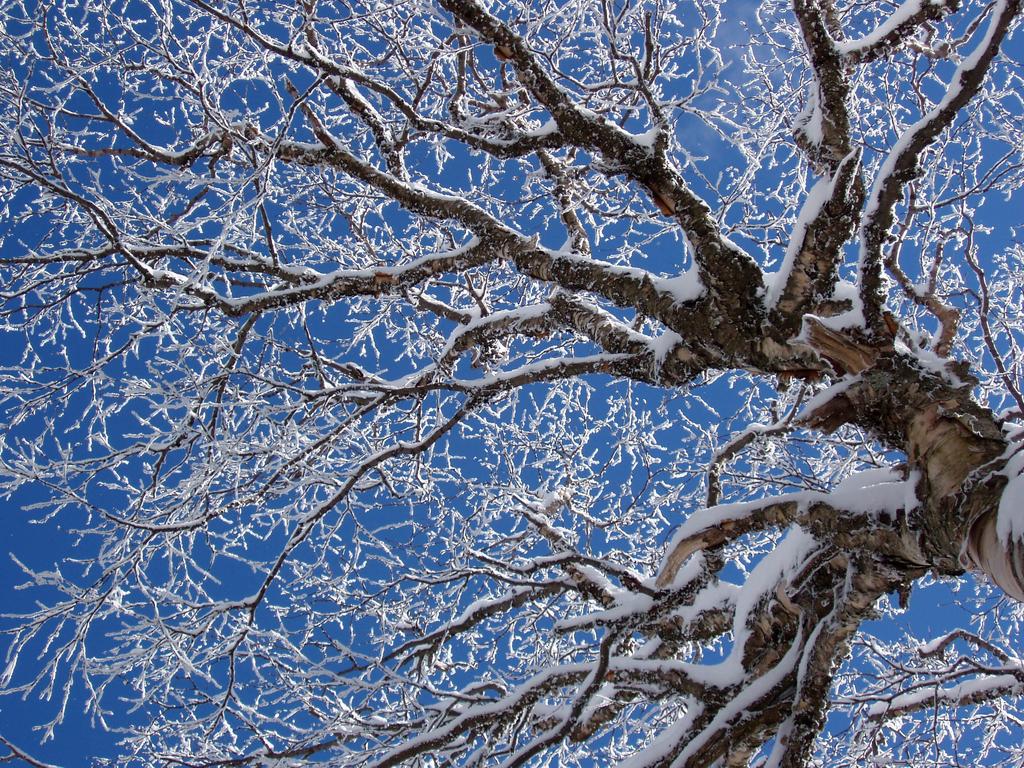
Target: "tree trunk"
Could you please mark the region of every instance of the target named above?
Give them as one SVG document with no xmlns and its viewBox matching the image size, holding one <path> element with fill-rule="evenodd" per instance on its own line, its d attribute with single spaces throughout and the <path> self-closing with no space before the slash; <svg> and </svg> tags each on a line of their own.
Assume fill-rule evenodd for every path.
<svg viewBox="0 0 1024 768">
<path fill-rule="evenodd" d="M 926 369 L 915 359 L 888 348 L 868 345 L 842 335 L 811 319 L 806 330 L 809 345 L 838 368 L 858 377 L 836 396 L 814 410 L 806 419 L 809 425 L 829 430 L 847 422 L 858 426 L 907 456 L 908 470 L 916 473 L 916 506 L 907 510 L 904 558 L 911 563 L 926 566 L 940 574 L 957 575 L 966 567 L 983 572 L 1014 599 L 1024 601 L 1024 550 L 1021 540 L 999 536 L 997 524 L 1009 444 L 994 413 L 972 401 L 971 392 L 977 382 L 960 363 L 948 362 L 944 368 Z"/>
</svg>

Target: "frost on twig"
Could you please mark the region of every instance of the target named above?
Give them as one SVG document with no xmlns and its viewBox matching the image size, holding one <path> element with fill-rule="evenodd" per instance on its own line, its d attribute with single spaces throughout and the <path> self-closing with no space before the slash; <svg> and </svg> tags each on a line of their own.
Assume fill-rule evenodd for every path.
<svg viewBox="0 0 1024 768">
<path fill-rule="evenodd" d="M 978 570 L 1012 613 L 1024 598 L 1020 504 L 1020 254 L 995 207 L 1024 184 L 1019 68 L 1011 60 L 1018 2 L 765 2 L 739 22 L 726 3 L 435 0 L 371 5 L 171 0 L 164 4 L 7 4 L 0 27 L 0 332 L 0 490 L 10 502 L 20 582 L 4 621 L 2 695 L 42 701 L 41 734 L 59 739 L 81 695 L 100 727 L 117 727 L 126 765 L 587 765 L 664 766 L 854 764 L 900 727 L 906 763 L 956 762 L 956 743 L 1020 745 L 977 708 L 1020 709 L 1012 620 L 995 625 L 980 611 L 923 653 L 886 595 L 905 601 L 923 578 L 983 593 L 962 569 Z M 950 710 L 949 738 L 909 725 Z M 45 533 L 46 551 L 33 551 L 19 525 L 32 517 Z M 33 763 L 19 740 L 0 760 Z M 880 615 L 891 644 L 870 637 Z"/>
</svg>

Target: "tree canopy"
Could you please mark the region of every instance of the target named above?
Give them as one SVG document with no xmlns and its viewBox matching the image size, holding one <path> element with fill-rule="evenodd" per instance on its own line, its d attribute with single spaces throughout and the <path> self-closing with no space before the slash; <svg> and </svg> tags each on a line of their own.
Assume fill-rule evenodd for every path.
<svg viewBox="0 0 1024 768">
<path fill-rule="evenodd" d="M 54 700 L 41 734 L 0 733 L 0 758 L 39 765 L 31 746 L 59 729 L 74 690 L 85 691 L 89 717 L 122 745 L 122 765 L 254 766 L 775 766 L 1018 762 L 1024 666 L 1016 654 L 1024 593 L 1024 398 L 1021 391 L 1024 267 L 1018 224 L 1024 168 L 1020 0 L 728 0 L 415 0 L 361 3 L 344 0 L 20 0 L 1 10 L 0 185 L 3 200 L 0 490 L 48 528 L 52 550 L 13 553 L 36 607 L 7 616 L 0 694 Z M 965 606 L 944 630 L 923 637 L 907 606 L 913 591 Z"/>
</svg>

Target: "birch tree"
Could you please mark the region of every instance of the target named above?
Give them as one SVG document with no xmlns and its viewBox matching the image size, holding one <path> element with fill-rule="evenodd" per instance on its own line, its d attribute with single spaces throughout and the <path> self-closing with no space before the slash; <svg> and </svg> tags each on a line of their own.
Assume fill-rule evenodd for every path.
<svg viewBox="0 0 1024 768">
<path fill-rule="evenodd" d="M 0 84 L 0 183 L 4 194 L 1 488 L 53 531 L 48 563 L 14 551 L 37 608 L 6 620 L 4 695 L 51 698 L 53 717 L 35 734 L 4 734 L 1 759 L 31 761 L 32 744 L 58 733 L 73 691 L 85 690 L 91 719 L 121 743 L 124 765 L 253 766 L 774 766 L 1017 762 L 1024 668 L 1016 653 L 1024 592 L 1024 486 L 1020 207 L 1024 162 L 1019 0 L 809 0 L 713 3 L 654 0 L 411 0 L 400 2 L 202 0 L 56 1 L 5 3 Z M 935 635 L 921 636 L 905 606 L 937 592 L 964 606 L 996 606 Z"/>
</svg>

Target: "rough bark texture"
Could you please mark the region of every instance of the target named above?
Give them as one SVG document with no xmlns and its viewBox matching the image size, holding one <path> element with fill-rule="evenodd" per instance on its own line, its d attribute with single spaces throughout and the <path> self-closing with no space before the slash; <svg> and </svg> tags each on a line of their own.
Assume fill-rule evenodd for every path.
<svg viewBox="0 0 1024 768">
<path fill-rule="evenodd" d="M 935 177 L 950 199 L 918 201 L 925 161 L 965 166 L 971 147 L 954 122 L 982 98 L 1021 2 L 982 4 L 949 23 L 944 46 L 928 47 L 958 2 L 906 3 L 861 40 L 844 38 L 862 12 L 823 0 L 793 0 L 785 45 L 766 32 L 746 63 L 771 50 L 787 70 L 752 69 L 761 111 L 753 128 L 724 108 L 700 110 L 720 84 L 696 91 L 718 43 L 706 3 L 690 8 L 700 21 L 687 38 L 668 4 L 571 3 L 538 23 L 535 4 L 442 0 L 338 18 L 312 1 L 265 8 L 187 0 L 180 20 L 137 19 L 118 8 L 81 12 L 115 42 L 78 42 L 79 19 L 50 8 L 5 26 L 5 61 L 20 61 L 4 79 L 0 176 L 6 198 L 43 209 L 49 232 L 5 260 L 4 329 L 26 339 L 24 361 L 0 378 L 15 437 L 0 447 L 4 489 L 50 488 L 55 513 L 82 511 L 99 544 L 95 568 L 30 572 L 31 581 L 60 595 L 14 628 L 11 657 L 31 655 L 36 637 L 74 635 L 29 683 L 13 684 L 13 661 L 0 687 L 34 695 L 60 676 L 86 675 L 98 702 L 108 680 L 131 676 L 138 705 L 161 713 L 133 735 L 144 759 L 201 766 L 263 765 L 291 759 L 378 766 L 422 763 L 526 765 L 546 754 L 555 763 L 585 742 L 626 755 L 632 726 L 661 728 L 654 747 L 636 754 L 634 766 L 809 765 L 828 714 L 835 675 L 883 594 L 906 594 L 919 577 L 981 571 L 1013 599 L 1024 600 L 1024 540 L 1000 538 L 999 512 L 1015 450 L 1005 422 L 976 398 L 978 382 L 955 356 L 962 307 L 977 293 L 989 355 L 1012 348 L 987 325 L 992 309 L 967 201 L 997 186 Z M 799 434 L 824 456 L 849 455 L 852 478 L 883 467 L 905 496 L 865 509 L 808 470 L 793 482 L 749 461 L 752 480 L 728 482 L 726 469 L 764 441 Z M 664 438 L 667 404 L 728 371 L 767 401 L 723 446 L 715 423 Z M 763 131 L 772 151 L 744 145 L 747 179 L 714 182 L 688 150 L 682 120 L 692 112 L 738 145 L 746 129 Z M 707 488 L 692 490 L 680 471 L 691 440 L 708 448 Z M 943 258 L 958 247 L 979 285 L 943 287 Z M 989 674 L 994 698 L 1024 687 L 1006 653 Z M 928 245 L 933 263 L 911 277 L 900 258 L 904 243 Z M 802 83 L 804 111 L 773 103 L 776 79 Z M 1024 410 L 1012 369 L 997 362 L 996 376 Z M 765 210 L 736 214 L 730 182 Z M 88 654 L 107 621 L 110 653 Z M 606 44 L 593 66 L 581 59 L 594 38 Z M 914 712 L 918 699 L 892 697 L 893 713 Z M 998 181 L 1016 161 L 1013 148 L 989 176 Z M 159 115 L 180 101 L 183 126 Z M 759 174 L 785 164 L 776 189 Z M 869 106 L 891 127 L 864 126 Z M 84 337 L 83 350 L 45 351 Z M 903 95 L 902 72 L 921 77 Z"/>
</svg>

